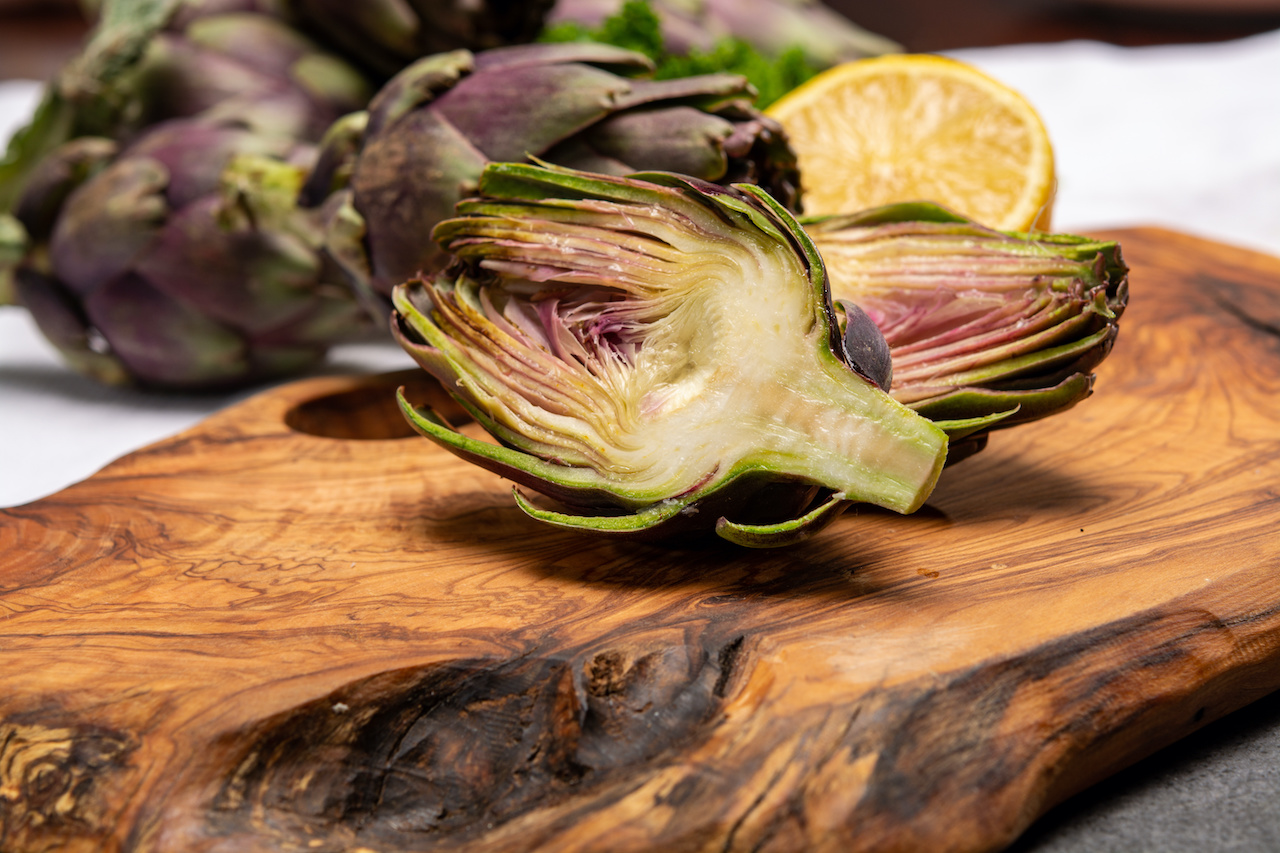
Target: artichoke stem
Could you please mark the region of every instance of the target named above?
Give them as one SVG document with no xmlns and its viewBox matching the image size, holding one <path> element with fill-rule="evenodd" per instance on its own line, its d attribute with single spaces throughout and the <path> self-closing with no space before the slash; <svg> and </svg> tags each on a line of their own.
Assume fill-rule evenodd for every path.
<svg viewBox="0 0 1280 853">
<path fill-rule="evenodd" d="M 810 482 L 821 483 L 845 494 L 849 500 L 869 502 L 907 514 L 919 508 L 934 488 L 945 461 L 947 437 L 936 425 L 894 400 L 838 362 L 823 359 L 822 369 L 793 374 L 760 398 L 761 427 L 775 439 L 757 451 L 752 461 L 772 471 Z"/>
</svg>

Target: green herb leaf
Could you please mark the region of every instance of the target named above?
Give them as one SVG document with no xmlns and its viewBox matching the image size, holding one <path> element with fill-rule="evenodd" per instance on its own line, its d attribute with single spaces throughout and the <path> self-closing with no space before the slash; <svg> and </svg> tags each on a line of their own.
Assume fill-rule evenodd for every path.
<svg viewBox="0 0 1280 853">
<path fill-rule="evenodd" d="M 650 57 L 656 66 L 655 79 L 671 79 L 728 71 L 746 77 L 757 92 L 756 106 L 762 109 L 823 70 L 808 60 L 800 47 L 788 49 L 776 57 L 768 56 L 743 39 L 727 37 L 718 41 L 707 51 L 694 50 L 685 55 L 666 51 L 660 17 L 646 0 L 627 0 L 616 14 L 604 20 L 599 28 L 592 29 L 576 22 L 565 22 L 546 28 L 538 40 L 545 42 L 595 41 L 633 50 Z"/>
</svg>

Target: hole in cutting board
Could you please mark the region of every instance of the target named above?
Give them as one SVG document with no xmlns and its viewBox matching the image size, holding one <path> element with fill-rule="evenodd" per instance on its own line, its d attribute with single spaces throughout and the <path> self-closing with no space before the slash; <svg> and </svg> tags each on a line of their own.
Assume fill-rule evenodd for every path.
<svg viewBox="0 0 1280 853">
<path fill-rule="evenodd" d="M 351 440 L 385 440 L 418 437 L 401 412 L 396 397 L 396 389 L 403 386 L 408 400 L 413 404 L 430 406 L 456 425 L 471 420 L 434 379 L 419 370 L 408 370 L 368 377 L 360 387 L 304 401 L 287 411 L 284 418 L 285 424 L 295 431 L 313 436 Z"/>
</svg>

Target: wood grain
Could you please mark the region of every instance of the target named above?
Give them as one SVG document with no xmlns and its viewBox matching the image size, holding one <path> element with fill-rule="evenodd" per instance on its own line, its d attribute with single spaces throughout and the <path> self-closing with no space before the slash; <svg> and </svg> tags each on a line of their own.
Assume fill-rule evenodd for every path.
<svg viewBox="0 0 1280 853">
<path fill-rule="evenodd" d="M 1131 301 L 1115 351 L 1100 369 L 1094 397 L 1062 416 L 995 435 L 986 451 L 949 469 L 927 508 L 909 518 L 862 509 L 798 549 L 755 553 L 720 544 L 667 547 L 578 537 L 534 525 L 513 506 L 508 485 L 409 435 L 388 394 L 404 377 L 316 379 L 279 387 L 216 415 L 195 428 L 117 461 L 83 483 L 0 516 L 0 846 L 4 851 L 553 850 L 988 850 L 1002 848 L 1054 802 L 1280 685 L 1280 261 L 1161 230 L 1117 232 L 1131 266 Z M 411 373 L 411 397 L 440 394 Z"/>
</svg>

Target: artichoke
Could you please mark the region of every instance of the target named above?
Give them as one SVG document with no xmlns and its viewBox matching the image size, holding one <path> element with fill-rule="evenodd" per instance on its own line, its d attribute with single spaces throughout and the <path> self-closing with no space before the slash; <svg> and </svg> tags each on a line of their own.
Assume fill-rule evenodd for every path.
<svg viewBox="0 0 1280 853">
<path fill-rule="evenodd" d="M 401 344 L 500 444 L 457 433 L 436 413 L 399 397 L 406 417 L 419 432 L 456 454 L 559 502 L 560 508 L 538 507 L 516 491 L 517 504 L 530 516 L 558 527 L 619 535 L 657 536 L 710 531 L 745 546 L 777 546 L 809 536 L 857 500 L 908 514 L 925 502 L 948 453 L 945 431 L 891 398 L 857 363 L 850 363 L 828 292 L 822 260 L 795 218 L 757 185 L 722 186 L 665 172 L 622 178 L 523 164 L 494 164 L 484 170 L 480 197 L 460 203 L 457 217 L 439 224 L 435 238 L 458 260 L 433 278 L 418 278 L 395 288 L 394 331 Z"/>
<path fill-rule="evenodd" d="M 882 333 L 889 348 L 893 397 L 947 428 L 952 440 L 952 462 L 982 448 L 990 431 L 1036 420 L 1066 410 L 1091 394 L 1095 368 L 1111 350 L 1128 297 L 1127 270 L 1117 243 L 1061 234 L 998 232 L 932 204 L 908 203 L 808 221 L 805 228 L 826 262 L 834 301 L 847 307 L 853 328 L 866 316 Z"/>
<path fill-rule="evenodd" d="M 646 0 L 660 21 L 665 50 L 677 54 L 712 50 L 720 39 L 736 38 L 747 42 L 766 55 L 776 57 L 789 50 L 800 49 L 806 61 L 822 69 L 839 63 L 902 50 L 901 46 L 891 40 L 863 29 L 817 0 Z M 548 17 L 548 24 L 552 26 L 569 22 L 598 28 L 606 19 L 618 14 L 626 0 L 559 0 Z"/>
<path fill-rule="evenodd" d="M 290 9 L 302 27 L 315 32 L 345 55 L 384 77 L 390 77 L 414 61 L 425 56 L 457 49 L 479 50 L 529 42 L 538 35 L 554 0 L 363 0 L 354 3 L 349 0 L 290 0 Z"/>
<path fill-rule="evenodd" d="M 477 53 L 459 51 L 427 57 L 396 76 L 375 96 L 367 112 L 346 117 L 327 134 L 322 159 L 303 192 L 304 204 L 320 205 L 336 191 L 344 200 L 329 232 L 328 247 L 377 316 L 387 317 L 392 288 L 420 272 L 431 274 L 449 259 L 444 251 L 425 239 L 435 224 L 453 215 L 455 203 L 472 192 L 486 163 L 534 159 L 576 169 L 618 175 L 643 170 L 672 171 L 719 183 L 746 182 L 760 184 L 788 207 L 798 207 L 798 173 L 794 155 L 779 124 L 754 109 L 744 77 L 721 74 L 657 81 L 642 77 L 653 67 L 645 56 L 607 45 L 569 43 L 516 46 Z"/>
<path fill-rule="evenodd" d="M 13 144 L 2 186 L 8 214 L 0 218 L 0 230 L 19 232 L 27 244 L 12 276 L 15 296 L 72 367 L 105 383 L 188 389 L 227 387 L 293 373 L 318 362 L 331 344 L 363 333 L 367 317 L 321 246 L 328 210 L 303 210 L 296 196 L 317 154 L 316 141 L 338 117 L 366 104 L 371 91 L 361 76 L 272 16 L 239 10 L 228 0 L 172 8 L 164 19 L 130 19 L 124 12 L 147 4 L 109 4 L 103 11 L 103 33 L 122 26 L 136 37 L 124 54 L 94 65 L 103 75 L 96 95 L 79 62 L 52 83 L 32 126 Z"/>
</svg>

